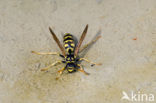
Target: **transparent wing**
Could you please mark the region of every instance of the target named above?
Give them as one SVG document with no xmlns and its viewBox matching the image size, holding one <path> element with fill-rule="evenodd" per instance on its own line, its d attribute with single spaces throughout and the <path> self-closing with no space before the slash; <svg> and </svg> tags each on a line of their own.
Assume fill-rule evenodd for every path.
<svg viewBox="0 0 156 103">
<path fill-rule="evenodd" d="M 63 56 L 65 56 L 65 50 L 61 44 L 59 40 L 51 28 L 49 26 L 49 29 L 53 37 L 53 38 L 59 47 L 62 52 Z"/>
<path fill-rule="evenodd" d="M 88 28 L 88 24 L 87 24 L 83 32 L 77 45 L 75 49 L 74 55 L 77 56 L 77 55 L 79 51 L 79 49 L 86 35 Z"/>
</svg>

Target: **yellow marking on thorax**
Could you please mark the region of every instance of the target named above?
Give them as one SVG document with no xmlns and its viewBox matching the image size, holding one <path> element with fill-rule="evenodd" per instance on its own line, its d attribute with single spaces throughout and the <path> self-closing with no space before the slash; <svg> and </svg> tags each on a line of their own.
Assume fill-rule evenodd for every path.
<svg viewBox="0 0 156 103">
<path fill-rule="evenodd" d="M 76 61 L 66 61 L 66 63 L 74 63 Z"/>
</svg>

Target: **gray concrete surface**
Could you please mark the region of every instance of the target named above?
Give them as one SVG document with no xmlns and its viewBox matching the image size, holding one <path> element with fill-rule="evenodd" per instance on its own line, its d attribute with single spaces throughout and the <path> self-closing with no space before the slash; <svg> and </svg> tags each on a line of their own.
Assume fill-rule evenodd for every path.
<svg viewBox="0 0 156 103">
<path fill-rule="evenodd" d="M 156 96 L 156 0 L 0 0 L 0 103 L 131 103 L 126 100 L 121 100 L 123 90 L 129 94 L 131 91 L 144 93 L 148 94 L 152 93 Z M 83 62 L 85 70 L 91 74 L 87 76 L 82 73 L 78 72 L 73 74 L 69 74 L 65 72 L 59 80 L 55 80 L 58 70 L 65 65 L 61 64 L 50 69 L 49 72 L 41 72 L 40 69 L 62 58 L 55 56 L 42 56 L 31 54 L 30 51 L 35 50 L 35 51 L 46 52 L 50 51 L 55 52 L 61 52 L 49 33 L 48 27 L 51 26 L 60 39 L 62 41 L 62 33 L 69 32 L 79 38 L 86 24 L 89 24 L 89 29 L 83 45 L 93 39 L 100 29 L 101 31 L 102 38 L 92 46 L 85 56 L 87 59 L 104 64 L 101 66 L 90 67 L 89 63 Z"/>
</svg>

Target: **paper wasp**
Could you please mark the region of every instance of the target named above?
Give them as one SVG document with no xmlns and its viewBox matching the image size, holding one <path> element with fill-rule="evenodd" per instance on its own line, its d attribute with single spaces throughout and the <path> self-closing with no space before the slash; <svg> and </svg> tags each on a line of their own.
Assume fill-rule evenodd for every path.
<svg viewBox="0 0 156 103">
<path fill-rule="evenodd" d="M 87 76 L 88 74 L 88 73 L 84 71 L 84 70 L 80 64 L 79 63 L 79 62 L 84 60 L 85 61 L 91 63 L 93 65 L 101 65 L 100 63 L 98 64 L 90 61 L 84 58 L 79 58 L 78 53 L 82 51 L 86 48 L 91 44 L 97 41 L 101 36 L 98 36 L 93 40 L 87 44 L 85 45 L 80 49 L 82 43 L 86 35 L 88 28 L 88 24 L 87 24 L 82 34 L 78 43 L 76 45 L 74 40 L 73 37 L 74 36 L 69 33 L 66 33 L 64 36 L 64 41 L 63 39 L 64 44 L 64 48 L 61 44 L 59 40 L 51 28 L 49 26 L 50 33 L 51 33 L 53 38 L 59 47 L 62 52 L 62 54 L 56 53 L 58 52 L 54 52 L 42 53 L 33 51 L 31 52 L 39 55 L 57 55 L 63 58 L 65 60 L 61 61 L 57 61 L 53 63 L 47 67 L 46 67 L 40 70 L 42 71 L 46 71 L 51 67 L 57 65 L 55 64 L 64 63 L 67 65 L 58 71 L 58 73 L 61 75 L 65 69 L 70 73 L 71 73 L 78 70 L 79 71 L 85 73 Z"/>
</svg>

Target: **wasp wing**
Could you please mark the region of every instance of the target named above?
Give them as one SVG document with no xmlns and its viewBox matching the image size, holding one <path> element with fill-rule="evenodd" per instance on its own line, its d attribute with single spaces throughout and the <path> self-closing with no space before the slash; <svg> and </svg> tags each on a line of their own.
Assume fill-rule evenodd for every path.
<svg viewBox="0 0 156 103">
<path fill-rule="evenodd" d="M 64 57 L 65 55 L 65 50 L 61 44 L 59 40 L 51 28 L 49 26 L 50 33 L 52 34 L 53 38 L 61 50 L 63 55 Z"/>
<path fill-rule="evenodd" d="M 79 49 L 86 35 L 88 28 L 88 24 L 87 24 L 83 32 L 77 45 L 75 49 L 74 55 L 77 56 L 77 55 L 79 51 Z"/>
</svg>

